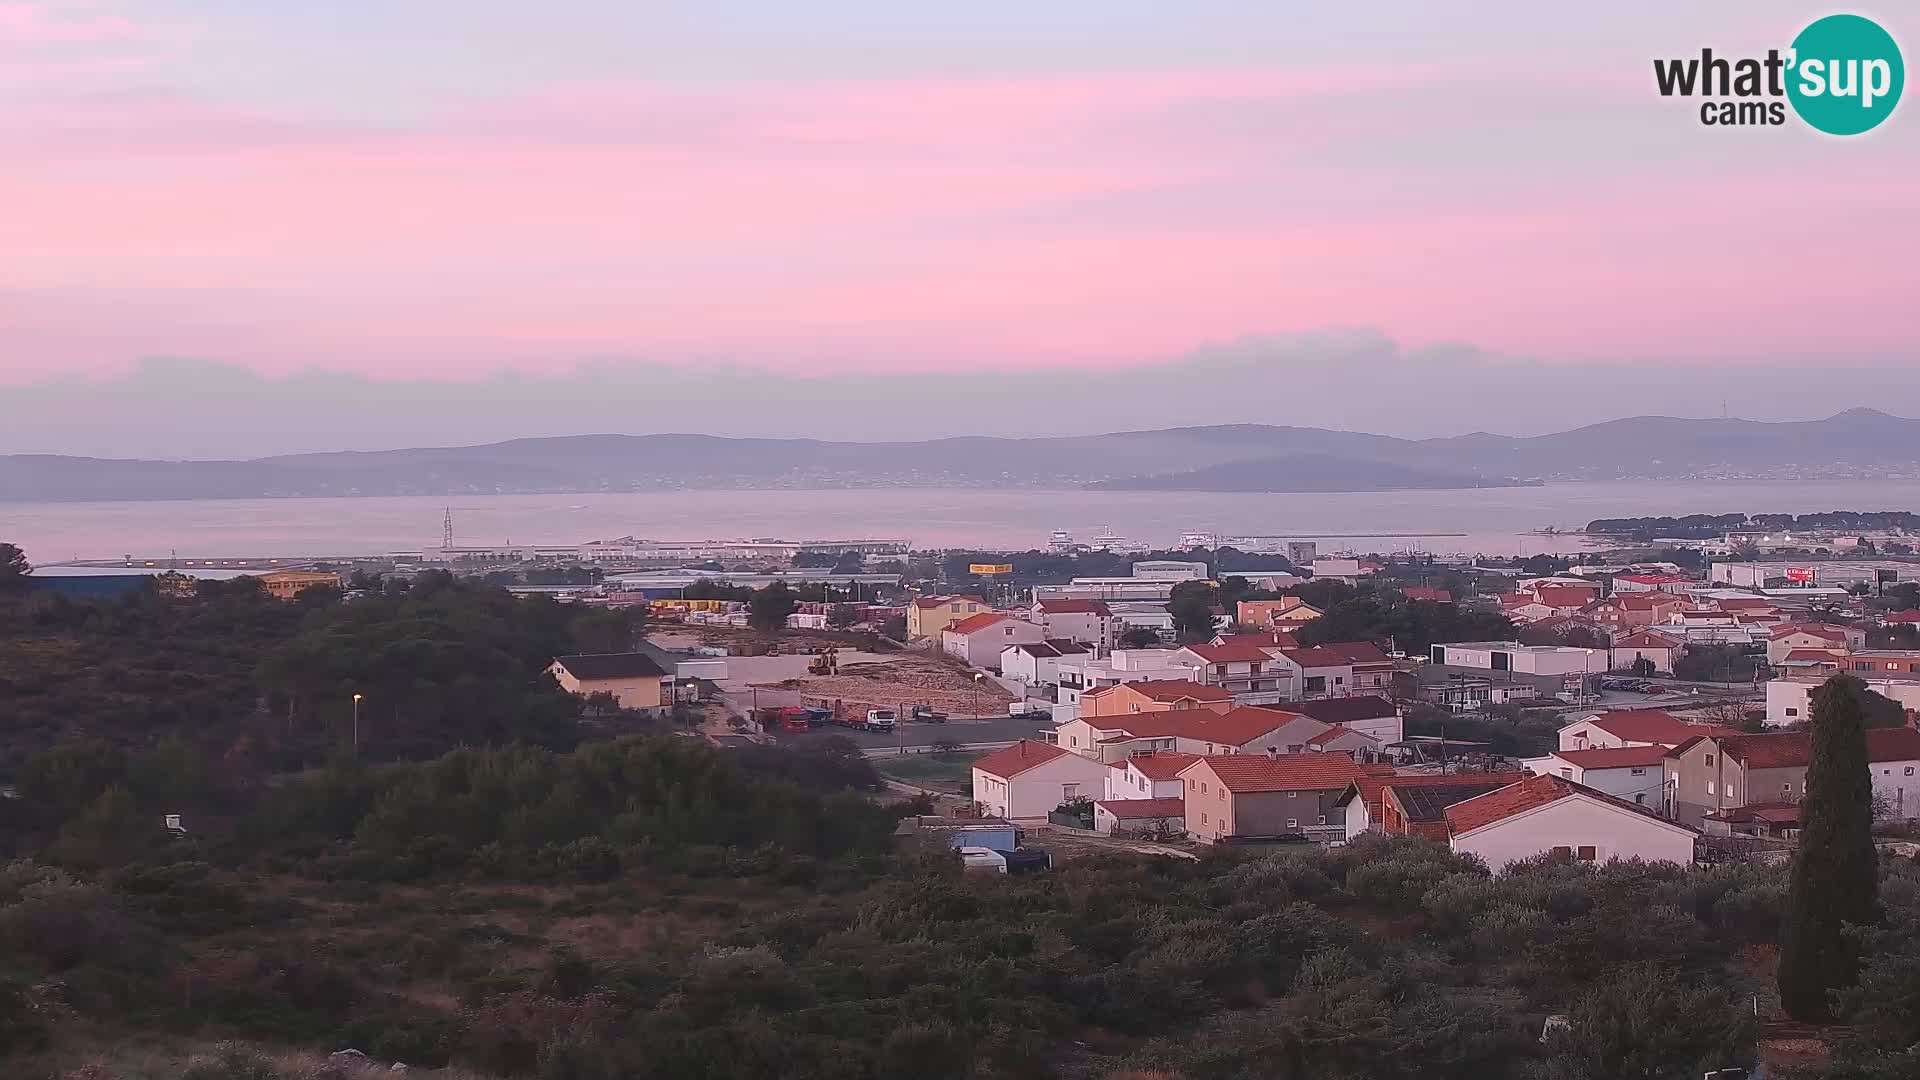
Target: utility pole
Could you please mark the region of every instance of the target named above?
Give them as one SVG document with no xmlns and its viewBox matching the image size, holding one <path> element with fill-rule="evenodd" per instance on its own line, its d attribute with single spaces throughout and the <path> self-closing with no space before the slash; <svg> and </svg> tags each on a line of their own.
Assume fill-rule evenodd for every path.
<svg viewBox="0 0 1920 1080">
<path fill-rule="evenodd" d="M 359 741 L 359 726 L 360 710 L 363 694 L 357 692 L 352 695 L 352 744 L 356 752 Z"/>
</svg>

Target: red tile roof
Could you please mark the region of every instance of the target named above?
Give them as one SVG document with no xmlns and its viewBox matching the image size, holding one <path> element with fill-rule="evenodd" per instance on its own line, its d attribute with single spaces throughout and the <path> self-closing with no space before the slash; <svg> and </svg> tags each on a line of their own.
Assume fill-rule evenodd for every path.
<svg viewBox="0 0 1920 1080">
<path fill-rule="evenodd" d="M 1902 611 L 1888 613 L 1884 617 L 1884 621 L 1891 624 L 1898 623 L 1920 623 L 1920 609 L 1911 609 Z"/>
<path fill-rule="evenodd" d="M 1186 699 L 1212 702 L 1232 700 L 1232 693 L 1222 687 L 1208 686 L 1186 679 L 1168 679 L 1121 684 L 1129 687 L 1156 702 L 1171 702 Z"/>
<path fill-rule="evenodd" d="M 1503 606 L 1517 606 L 1536 602 L 1530 594 L 1519 592 L 1504 592 L 1498 595 L 1498 603 Z"/>
<path fill-rule="evenodd" d="M 1619 575 L 1615 580 L 1622 580 L 1639 584 L 1654 585 L 1691 583 L 1692 579 L 1672 575 L 1658 574 Z"/>
<path fill-rule="evenodd" d="M 1317 753 L 1274 756 L 1252 754 L 1208 757 L 1190 766 L 1186 772 L 1205 767 L 1210 768 L 1224 788 L 1237 794 L 1295 790 L 1342 790 L 1365 774 L 1345 755 Z"/>
<path fill-rule="evenodd" d="M 1105 617 L 1111 615 L 1111 611 L 1105 602 L 1097 600 L 1071 599 L 1050 599 L 1040 601 L 1037 605 L 1038 610 L 1046 614 L 1093 614 Z"/>
<path fill-rule="evenodd" d="M 1595 726 L 1624 741 L 1654 743 L 1672 746 L 1694 736 L 1716 733 L 1732 733 L 1730 729 L 1701 725 L 1691 725 L 1663 710 L 1647 709 L 1643 710 L 1621 710 L 1595 714 L 1581 720 L 1591 720 Z"/>
<path fill-rule="evenodd" d="M 1644 767 L 1662 764 L 1669 748 L 1662 745 L 1553 751 L 1553 756 L 1583 769 L 1606 769 L 1628 767 Z"/>
<path fill-rule="evenodd" d="M 1224 714 L 1208 709 L 1198 709 L 1132 713 L 1120 716 L 1082 717 L 1095 730 L 1118 730 L 1133 738 L 1188 738 L 1231 746 L 1243 746 L 1300 718 L 1297 714 L 1284 713 L 1274 710 L 1244 707 L 1232 709 Z"/>
<path fill-rule="evenodd" d="M 1180 797 L 1121 800 L 1098 800 L 1095 805 L 1120 819 L 1173 818 L 1183 817 L 1185 812 L 1184 799 Z"/>
<path fill-rule="evenodd" d="M 1349 642 L 1332 642 L 1321 645 L 1318 649 L 1335 653 L 1355 664 L 1388 664 L 1392 661 L 1377 645 L 1370 641 L 1353 641 Z"/>
<path fill-rule="evenodd" d="M 1282 654 L 1294 663 L 1304 668 L 1338 667 L 1351 665 L 1353 661 L 1330 645 L 1310 648 L 1282 650 Z"/>
<path fill-rule="evenodd" d="M 1011 745 L 987 754 L 973 762 L 973 768 L 1003 779 L 1009 779 L 1036 767 L 1071 753 L 1055 745 L 1022 739 Z"/>
<path fill-rule="evenodd" d="M 1335 725 L 1308 740 L 1309 745 L 1324 746 L 1339 739 L 1344 736 L 1358 733 L 1361 737 L 1377 744 L 1377 740 L 1373 740 L 1371 736 L 1367 736 L 1361 733 L 1354 732 L 1343 726 Z"/>
<path fill-rule="evenodd" d="M 1329 724 L 1347 724 L 1358 720 L 1379 719 L 1395 716 L 1399 710 L 1391 700 L 1374 695 L 1356 695 L 1347 697 L 1288 703 L 1288 709 Z"/>
<path fill-rule="evenodd" d="M 1543 586 L 1535 589 L 1535 595 L 1540 603 L 1559 609 L 1577 609 L 1593 599 L 1597 593 L 1597 586 L 1590 589 L 1573 586 Z"/>
<path fill-rule="evenodd" d="M 1539 775 L 1456 804 L 1447 808 L 1446 815 L 1451 833 L 1457 835 L 1477 829 L 1571 796 L 1580 790 L 1591 791 L 1558 776 Z"/>
<path fill-rule="evenodd" d="M 1673 649 L 1681 647 L 1674 640 L 1649 631 L 1642 631 L 1614 641 L 1614 649 Z"/>
<path fill-rule="evenodd" d="M 1199 759 L 1199 755 L 1177 752 L 1163 751 L 1136 755 L 1116 765 L 1122 768 L 1131 767 L 1151 780 L 1167 780 L 1177 778 L 1180 772 Z"/>
<path fill-rule="evenodd" d="M 1407 586 L 1400 590 L 1403 596 L 1409 601 L 1453 602 L 1453 596 L 1449 590 L 1425 586 Z"/>
<path fill-rule="evenodd" d="M 1785 732 L 1718 737 L 1718 741 L 1726 755 L 1742 762 L 1749 768 L 1759 769 L 1804 767 L 1810 763 L 1811 741 L 1807 732 Z M 1920 731 L 1907 727 L 1869 729 L 1866 733 L 1869 762 L 1920 761 Z M 1684 748 L 1676 747 L 1673 753 L 1677 754 Z"/>
<path fill-rule="evenodd" d="M 1298 640 L 1290 633 L 1278 630 L 1261 633 L 1249 633 L 1219 636 L 1211 643 L 1215 647 L 1249 645 L 1264 648 L 1291 648 L 1298 647 Z"/>
<path fill-rule="evenodd" d="M 984 604 L 984 600 L 980 597 L 967 595 L 959 596 L 929 596 L 917 597 L 913 602 L 915 606 L 922 608 L 936 608 L 955 602 L 970 602 Z"/>
<path fill-rule="evenodd" d="M 1844 629 L 1826 624 L 1808 623 L 1785 623 L 1774 628 L 1769 636 L 1776 639 L 1796 634 L 1803 634 L 1820 637 L 1824 639 L 1844 642 L 1846 637 Z"/>
<path fill-rule="evenodd" d="M 1796 648 L 1790 650 L 1784 659 L 1785 662 L 1806 661 L 1828 662 L 1837 663 L 1847 655 L 1844 649 Z"/>
<path fill-rule="evenodd" d="M 1614 604 L 1623 610 L 1633 611 L 1637 610 L 1650 611 L 1663 607 L 1679 605 L 1685 603 L 1680 597 L 1667 593 L 1656 591 L 1652 592 L 1630 592 L 1613 596 L 1604 602 Z"/>
<path fill-rule="evenodd" d="M 1429 786 L 1444 784 L 1472 784 L 1499 781 L 1511 783 L 1526 779 L 1531 774 L 1523 772 L 1448 773 L 1444 774 L 1379 772 L 1368 766 L 1362 766 L 1364 775 L 1356 779 L 1339 801 L 1342 805 L 1355 796 L 1363 799 L 1367 807 L 1370 821 L 1377 827 L 1382 817 L 1383 795 L 1386 788 L 1401 783 Z"/>
<path fill-rule="evenodd" d="M 1258 662 L 1269 660 L 1273 656 L 1266 650 L 1278 648 L 1273 645 L 1241 644 L 1236 643 L 1219 645 L 1203 644 L 1188 645 L 1185 649 L 1209 663 Z"/>
<path fill-rule="evenodd" d="M 945 627 L 944 632 L 968 635 L 1003 621 L 1009 621 L 1012 617 L 1004 614 L 989 612 L 983 612 L 960 620 Z"/>
</svg>

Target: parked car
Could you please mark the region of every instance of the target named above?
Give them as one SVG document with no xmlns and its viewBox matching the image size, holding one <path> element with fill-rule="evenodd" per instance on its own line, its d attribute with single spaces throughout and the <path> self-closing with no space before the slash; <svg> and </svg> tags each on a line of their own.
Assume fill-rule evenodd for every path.
<svg viewBox="0 0 1920 1080">
<path fill-rule="evenodd" d="M 1009 718 L 1018 719 L 1043 719 L 1050 720 L 1052 716 L 1051 710 L 1042 705 L 1026 701 L 1010 703 L 1008 710 Z"/>
</svg>

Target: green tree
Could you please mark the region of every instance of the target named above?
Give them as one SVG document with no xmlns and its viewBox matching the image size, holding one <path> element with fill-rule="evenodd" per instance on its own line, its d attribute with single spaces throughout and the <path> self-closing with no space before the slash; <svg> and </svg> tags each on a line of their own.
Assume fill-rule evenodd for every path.
<svg viewBox="0 0 1920 1080">
<path fill-rule="evenodd" d="M 1119 647 L 1129 649 L 1150 648 L 1159 644 L 1160 640 L 1158 633 L 1150 628 L 1142 627 L 1130 627 L 1119 634 L 1117 643 Z"/>
<path fill-rule="evenodd" d="M 749 622 L 752 627 L 762 630 L 777 630 L 785 627 L 798 602 L 792 591 L 784 581 L 776 581 L 771 584 L 753 592 L 749 600 Z"/>
<path fill-rule="evenodd" d="M 827 621 L 829 626 L 838 629 L 845 629 L 858 621 L 855 608 L 847 604 L 834 604 L 828 614 Z"/>
<path fill-rule="evenodd" d="M 1182 582 L 1173 588 L 1168 609 L 1174 623 L 1174 630 L 1179 641 L 1187 643 L 1201 642 L 1211 639 L 1215 634 L 1214 617 L 1215 595 L 1212 587 L 1206 582 Z"/>
<path fill-rule="evenodd" d="M 0 543 L 0 594 L 24 591 L 26 584 L 26 580 L 32 569 L 22 549 L 11 543 Z"/>
<path fill-rule="evenodd" d="M 1630 671 L 1636 676 L 1643 678 L 1648 678 L 1657 674 L 1657 666 L 1651 659 L 1645 656 L 1638 656 L 1630 666 Z"/>
<path fill-rule="evenodd" d="M 1858 977 L 1857 941 L 1846 933 L 1847 925 L 1872 925 L 1878 921 L 1876 853 L 1871 836 L 1873 794 L 1865 734 L 1865 685 L 1849 675 L 1836 675 L 1820 686 L 1813 695 L 1811 729 L 1812 748 L 1801 812 L 1803 829 L 1792 870 L 1778 969 L 1778 982 L 1783 1008 L 1798 1020 L 1824 1020 L 1831 1016 L 1833 994 L 1854 984 Z"/>
<path fill-rule="evenodd" d="M 52 850 L 60 861 L 70 866 L 93 869 L 118 865 L 143 853 L 152 846 L 157 829 L 139 815 L 131 795 L 124 787 L 114 786 L 103 792 L 62 829 Z"/>
</svg>

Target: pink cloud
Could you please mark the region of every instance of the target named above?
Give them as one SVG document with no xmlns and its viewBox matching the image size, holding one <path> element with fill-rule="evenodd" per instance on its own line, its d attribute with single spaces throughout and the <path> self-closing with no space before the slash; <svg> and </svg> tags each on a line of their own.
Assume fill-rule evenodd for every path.
<svg viewBox="0 0 1920 1080">
<path fill-rule="evenodd" d="M 68 4 L 0 2 L 0 50 L 10 48 L 44 48 L 124 42 L 135 37 L 135 25 L 124 17 L 87 11 Z"/>
</svg>

